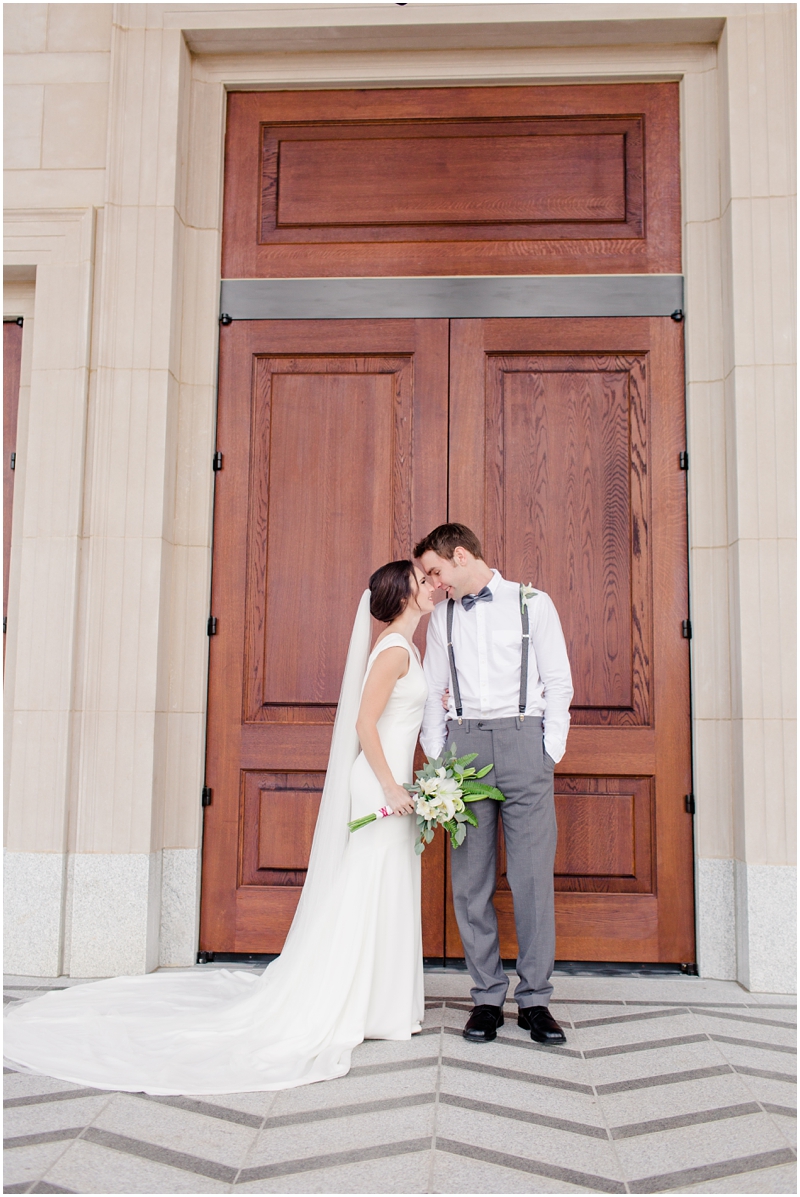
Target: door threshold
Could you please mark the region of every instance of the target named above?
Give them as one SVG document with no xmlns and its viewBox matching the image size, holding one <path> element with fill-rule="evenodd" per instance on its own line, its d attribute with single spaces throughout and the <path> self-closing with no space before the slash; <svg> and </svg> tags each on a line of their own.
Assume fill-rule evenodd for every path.
<svg viewBox="0 0 800 1197">
<path fill-rule="evenodd" d="M 597 976 L 644 977 L 697 976 L 696 964 L 658 963 L 556 961 L 552 976 Z M 278 958 L 278 954 L 199 952 L 197 964 L 261 964 L 265 966 Z M 427 957 L 422 961 L 425 973 L 439 973 L 468 972 L 464 958 Z M 516 963 L 515 959 L 503 959 L 504 970 L 515 972 Z"/>
<path fill-rule="evenodd" d="M 556 961 L 552 976 L 615 976 L 626 977 L 637 976 L 646 977 L 697 976 L 696 964 L 692 963 L 656 963 Z M 447 958 L 424 958 L 424 971 L 434 973 L 467 972 L 464 958 Z M 515 972 L 516 964 L 515 959 L 504 959 L 502 963 L 505 971 Z"/>
</svg>

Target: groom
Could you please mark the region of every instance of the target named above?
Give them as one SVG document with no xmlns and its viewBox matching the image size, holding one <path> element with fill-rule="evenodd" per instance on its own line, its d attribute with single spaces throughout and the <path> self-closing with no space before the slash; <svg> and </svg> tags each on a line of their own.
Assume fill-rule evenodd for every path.
<svg viewBox="0 0 800 1197">
<path fill-rule="evenodd" d="M 548 1011 L 555 946 L 553 865 L 556 845 L 553 769 L 565 750 L 573 688 L 564 637 L 552 599 L 535 590 L 522 608 L 520 584 L 508 581 L 484 562 L 479 538 L 466 526 L 453 523 L 438 526 L 415 546 L 414 555 L 436 587 L 446 591 L 449 601 L 437 604 L 430 618 L 424 667 L 429 689 L 420 742 L 430 758 L 440 755 L 446 741 L 455 742 L 460 754 L 477 753 L 474 768 L 495 764 L 486 780 L 500 789 L 507 799 L 502 805 L 487 799 L 473 805 L 480 826 L 468 826 L 466 840 L 451 856 L 452 888 L 458 925 L 474 987 L 470 990 L 475 1005 L 462 1034 L 470 1041 L 491 1041 L 502 1024 L 508 979 L 502 967 L 495 909 L 497 818 L 502 817 L 519 950 L 515 996 L 519 1007 L 518 1022 L 538 1043 L 564 1044 L 564 1031 Z M 448 712 L 444 711 L 440 697 L 450 689 Z"/>
</svg>

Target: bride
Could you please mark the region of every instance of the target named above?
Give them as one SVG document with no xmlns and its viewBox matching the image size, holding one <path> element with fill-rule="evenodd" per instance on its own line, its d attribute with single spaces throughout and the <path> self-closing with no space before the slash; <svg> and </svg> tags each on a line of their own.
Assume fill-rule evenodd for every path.
<svg viewBox="0 0 800 1197">
<path fill-rule="evenodd" d="M 349 1072 L 352 1049 L 366 1038 L 407 1039 L 420 1028 L 424 1011 L 420 903 L 420 861 L 413 849 L 416 828 L 410 796 L 400 783 L 412 780 L 413 760 L 427 689 L 413 634 L 422 616 L 433 609 L 433 592 L 427 577 L 409 561 L 396 561 L 376 570 L 359 604 L 348 653 L 306 883 L 283 952 L 261 975 L 227 970 L 115 978 L 53 992 L 12 1010 L 6 1018 L 5 1055 L 11 1066 L 98 1088 L 159 1094 L 208 1094 L 281 1089 L 342 1076 Z M 388 804 L 397 818 L 380 819 L 350 836 L 346 822 Z M 370 614 L 387 625 L 370 653 Z"/>
</svg>

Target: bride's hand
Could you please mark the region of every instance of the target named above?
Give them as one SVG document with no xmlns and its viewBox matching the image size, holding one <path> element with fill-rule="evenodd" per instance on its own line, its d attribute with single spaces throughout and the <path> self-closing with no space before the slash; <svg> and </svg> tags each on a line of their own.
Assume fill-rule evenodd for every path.
<svg viewBox="0 0 800 1197">
<path fill-rule="evenodd" d="M 392 810 L 395 815 L 406 815 L 414 812 L 415 808 L 413 797 L 399 783 L 395 783 L 390 787 L 386 787 L 384 791 L 387 801 Z"/>
<path fill-rule="evenodd" d="M 441 700 L 443 709 L 447 712 L 449 708 L 450 692 L 447 688 L 442 695 Z"/>
</svg>

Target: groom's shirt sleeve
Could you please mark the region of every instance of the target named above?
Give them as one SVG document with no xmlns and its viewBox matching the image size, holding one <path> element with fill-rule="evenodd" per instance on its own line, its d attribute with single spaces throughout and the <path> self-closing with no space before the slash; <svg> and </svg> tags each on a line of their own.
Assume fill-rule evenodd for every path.
<svg viewBox="0 0 800 1197">
<path fill-rule="evenodd" d="M 424 711 L 420 740 L 424 751 L 429 758 L 438 757 L 445 742 L 446 715 L 441 702 L 442 695 L 449 686 L 449 666 L 446 644 L 443 633 L 444 618 L 438 612 L 446 608 L 446 603 L 441 603 L 432 613 L 427 631 L 424 669 L 429 691 Z"/>
<path fill-rule="evenodd" d="M 556 608 L 549 596 L 541 592 L 528 608 L 533 617 L 531 621 L 531 642 L 543 688 L 543 696 L 545 701 L 544 724 L 544 742 L 546 751 L 556 763 L 564 756 L 570 721 L 569 709 L 573 694 L 571 671 L 564 636 Z"/>
</svg>

